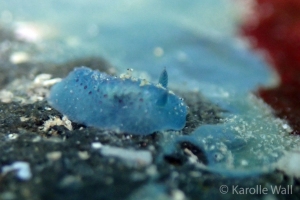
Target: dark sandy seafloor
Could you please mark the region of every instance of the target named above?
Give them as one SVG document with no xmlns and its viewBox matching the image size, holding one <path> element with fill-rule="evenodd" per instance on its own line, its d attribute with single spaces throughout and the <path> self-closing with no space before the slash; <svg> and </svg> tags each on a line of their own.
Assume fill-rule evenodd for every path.
<svg viewBox="0 0 300 200">
<path fill-rule="evenodd" d="M 30 200 L 41 199 L 67 200 L 94 199 L 137 199 L 141 200 L 152 199 L 168 200 L 203 199 L 298 199 L 300 188 L 299 181 L 279 171 L 259 176 L 250 176 L 237 178 L 225 176 L 198 168 L 189 158 L 188 149 L 197 158 L 197 162 L 207 164 L 203 151 L 187 141 L 178 143 L 176 147 L 176 152 L 166 155 L 161 150 L 160 141 L 163 133 L 155 133 L 145 136 L 136 136 L 91 128 L 80 124 L 72 123 L 63 117 L 61 113 L 51 108 L 45 98 L 55 78 L 61 78 L 65 76 L 76 66 L 85 66 L 112 74 L 117 72 L 108 62 L 101 58 L 85 58 L 72 60 L 62 64 L 48 63 L 31 60 L 20 62 L 13 62 L 11 58 L 16 51 L 26 52 L 34 56 L 38 49 L 32 44 L 17 40 L 9 30 L 0 27 L 0 42 L 1 46 L 0 69 L 0 168 L 0 199 L 26 199 Z M 215 124 L 222 123 L 221 113 L 226 112 L 208 101 L 198 92 L 192 92 L 179 90 L 175 93 L 184 98 L 189 107 L 186 126 L 179 134 L 188 135 L 197 127 L 204 124 Z M 292 195 L 267 195 L 261 194 L 251 195 L 221 194 L 219 190 L 221 185 L 238 185 L 245 188 L 257 186 L 280 185 L 286 186 L 291 184 L 294 186 Z M 133 152 L 146 152 L 150 159 L 138 157 L 134 159 L 126 159 L 101 153 L 102 146 L 122 148 L 120 152 L 128 151 Z M 29 164 L 31 176 L 26 178 L 19 176 L 17 171 L 11 171 L 3 173 L 3 166 L 10 166 L 19 160 Z"/>
</svg>

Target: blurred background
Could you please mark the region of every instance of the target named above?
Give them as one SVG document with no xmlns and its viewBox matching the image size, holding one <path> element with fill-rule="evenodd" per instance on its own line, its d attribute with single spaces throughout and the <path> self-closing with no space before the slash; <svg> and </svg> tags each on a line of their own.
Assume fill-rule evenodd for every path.
<svg viewBox="0 0 300 200">
<path fill-rule="evenodd" d="M 208 95 L 216 88 L 241 92 L 249 91 L 258 86 L 271 84 L 275 79 L 260 53 L 249 50 L 249 43 L 239 37 L 238 30 L 239 26 L 250 13 L 251 1 L 221 0 L 193 0 L 185 3 L 179 0 L 154 1 L 136 0 L 129 1 L 121 0 L 112 2 L 101 0 L 76 1 L 70 0 L 47 0 L 43 1 L 33 0 L 28 1 L 16 0 L 0 2 L 0 21 L 2 25 L 12 27 L 19 39 L 33 43 L 38 46 L 38 51 L 28 55 L 30 60 L 55 62 L 60 63 L 74 59 L 93 56 L 102 57 L 118 69 L 120 74 L 128 68 L 132 68 L 148 78 L 156 81 L 161 70 L 166 66 L 170 76 L 170 81 L 172 86 L 194 89 L 199 89 Z"/>
</svg>

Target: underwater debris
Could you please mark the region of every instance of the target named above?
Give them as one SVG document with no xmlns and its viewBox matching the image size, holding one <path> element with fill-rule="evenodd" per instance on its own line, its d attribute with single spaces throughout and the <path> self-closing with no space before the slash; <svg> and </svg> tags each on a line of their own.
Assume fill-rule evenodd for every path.
<svg viewBox="0 0 300 200">
<path fill-rule="evenodd" d="M 138 79 L 132 80 L 132 78 L 117 78 L 98 71 L 94 71 L 86 67 L 77 68 L 72 72 L 63 80 L 59 83 L 53 86 L 50 93 L 48 101 L 52 106 L 72 120 L 79 123 L 100 128 L 115 130 L 132 134 L 142 134 L 140 135 L 150 134 L 156 131 L 169 130 L 181 130 L 186 123 L 187 107 L 183 100 L 175 95 L 168 92 L 167 85 L 168 80 L 166 71 L 164 71 L 160 79 L 163 83 L 159 83 L 162 87 L 158 87 L 154 84 L 145 85 L 140 87 L 142 80 Z"/>
<path fill-rule="evenodd" d="M 71 123 L 66 116 L 63 116 L 61 120 L 58 116 L 50 116 L 50 119 L 44 122 L 44 124 L 40 129 L 44 131 L 48 131 L 51 127 L 55 126 L 59 126 L 62 125 L 69 130 L 73 130 L 73 128 Z"/>
</svg>

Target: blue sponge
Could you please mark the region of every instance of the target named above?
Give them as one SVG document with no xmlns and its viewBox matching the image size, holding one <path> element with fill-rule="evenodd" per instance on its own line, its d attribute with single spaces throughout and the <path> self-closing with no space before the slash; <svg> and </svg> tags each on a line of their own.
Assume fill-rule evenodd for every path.
<svg viewBox="0 0 300 200">
<path fill-rule="evenodd" d="M 131 78 L 128 74 L 120 77 L 114 77 L 98 71 L 94 71 L 85 67 L 80 67 L 71 72 L 66 78 L 52 87 L 50 93 L 48 100 L 50 105 L 72 120 L 76 122 L 91 126 L 133 134 L 139 134 L 141 135 L 150 134 L 156 131 L 169 130 L 180 130 L 185 126 L 187 111 L 187 107 L 183 100 L 171 92 L 167 90 L 168 77 L 165 69 L 161 75 L 159 84 L 151 84 L 144 80 L 136 79 Z"/>
</svg>

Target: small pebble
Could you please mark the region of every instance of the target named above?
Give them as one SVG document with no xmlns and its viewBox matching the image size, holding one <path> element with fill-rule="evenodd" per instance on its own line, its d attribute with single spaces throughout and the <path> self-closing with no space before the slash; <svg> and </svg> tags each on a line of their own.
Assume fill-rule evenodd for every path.
<svg viewBox="0 0 300 200">
<path fill-rule="evenodd" d="M 59 160 L 61 158 L 62 154 L 60 151 L 52 151 L 54 152 L 47 153 L 46 156 L 48 160 L 53 161 Z"/>
<path fill-rule="evenodd" d="M 102 146 L 103 145 L 99 142 L 93 142 L 91 145 L 93 149 L 100 149 Z"/>
<path fill-rule="evenodd" d="M 83 160 L 87 160 L 90 156 L 87 151 L 79 151 L 78 154 L 79 158 Z"/>
</svg>

